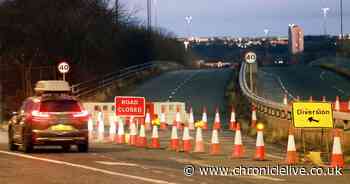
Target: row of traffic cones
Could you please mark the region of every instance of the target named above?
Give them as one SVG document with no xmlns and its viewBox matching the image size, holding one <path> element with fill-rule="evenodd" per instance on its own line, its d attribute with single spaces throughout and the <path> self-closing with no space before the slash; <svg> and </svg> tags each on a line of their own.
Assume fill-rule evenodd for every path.
<svg viewBox="0 0 350 184">
<path fill-rule="evenodd" d="M 158 126 L 162 127 L 163 115 L 161 115 L 160 122 L 151 122 L 152 128 L 152 135 L 151 144 L 147 146 L 146 129 L 146 123 L 148 120 L 140 124 L 140 131 L 138 136 L 136 123 L 132 119 L 129 126 L 130 132 L 128 144 L 140 147 L 146 147 L 157 149 L 160 149 L 160 142 L 158 132 Z M 192 139 L 190 135 L 190 126 L 192 123 L 183 127 L 183 132 L 182 141 L 179 140 L 177 132 L 178 132 L 178 124 L 174 124 L 172 127 L 171 138 L 169 148 L 176 151 L 191 152 L 192 150 Z M 231 110 L 230 129 L 235 131 L 234 143 L 231 155 L 232 158 L 240 158 L 244 157 L 245 150 L 242 141 L 242 137 L 240 125 L 236 120 L 234 109 Z M 219 133 L 221 126 L 218 109 L 215 115 L 215 119 L 213 127 L 209 153 L 212 155 L 216 155 L 221 154 L 220 148 Z M 340 141 L 339 131 L 335 132 L 331 161 L 331 167 L 344 167 L 344 161 Z M 286 159 L 286 164 L 296 164 L 299 161 L 295 145 L 294 135 L 294 131 L 291 127 L 289 131 Z M 262 124 L 256 124 L 257 134 L 255 155 L 253 160 L 265 160 L 265 149 L 263 135 L 263 129 Z M 195 144 L 193 152 L 198 153 L 204 153 L 205 149 L 202 132 L 206 123 L 202 121 L 195 123 L 193 122 L 193 129 L 196 129 L 196 133 Z M 110 127 L 110 137 L 116 144 L 126 144 L 126 139 L 124 129 L 124 124 L 119 120 L 117 135 L 113 136 L 113 132 L 115 133 L 116 124 L 112 123 Z M 252 117 L 252 123 L 256 123 L 256 111 L 254 115 L 255 108 L 253 106 Z M 190 121 L 193 121 L 193 115 L 192 109 L 190 112 Z M 90 118 L 88 126 L 89 130 L 91 129 L 92 123 Z M 99 140 L 101 131 L 98 131 Z M 204 114 L 202 119 L 206 119 Z M 97 126 L 100 127 L 102 123 Z"/>
<path fill-rule="evenodd" d="M 345 106 L 341 105 L 340 98 L 339 96 L 336 96 L 336 98 L 333 104 L 333 107 L 335 111 L 350 111 L 350 97 L 347 104 L 347 106 L 343 107 Z M 287 100 L 287 96 L 285 95 L 283 99 L 283 103 L 286 105 L 288 104 Z M 321 102 L 327 102 L 326 97 L 324 96 L 321 97 Z M 314 100 L 313 96 L 310 96 L 309 99 L 310 102 L 313 102 Z M 298 95 L 295 100 L 296 101 L 300 101 L 300 97 Z"/>
</svg>

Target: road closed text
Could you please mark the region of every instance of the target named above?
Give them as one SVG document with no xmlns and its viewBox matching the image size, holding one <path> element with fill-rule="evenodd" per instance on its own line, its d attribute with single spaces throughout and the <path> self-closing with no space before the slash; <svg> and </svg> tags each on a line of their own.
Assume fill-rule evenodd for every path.
<svg viewBox="0 0 350 184">
<path fill-rule="evenodd" d="M 132 117 L 130 116 L 137 117 L 143 117 L 145 114 L 145 98 L 143 97 L 134 97 L 122 96 L 119 96 L 115 97 L 115 110 L 116 116 L 123 117 Z"/>
</svg>

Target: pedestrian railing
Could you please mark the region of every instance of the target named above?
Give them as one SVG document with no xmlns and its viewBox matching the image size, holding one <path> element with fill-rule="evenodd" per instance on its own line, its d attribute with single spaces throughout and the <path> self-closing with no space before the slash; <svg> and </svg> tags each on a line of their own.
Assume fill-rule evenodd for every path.
<svg viewBox="0 0 350 184">
<path fill-rule="evenodd" d="M 72 92 L 74 96 L 80 97 L 85 96 L 97 91 L 97 90 L 111 86 L 115 81 L 124 80 L 131 77 L 135 76 L 137 73 L 154 68 L 157 64 L 156 64 L 152 62 L 142 64 L 138 65 L 134 65 L 117 71 L 116 72 L 112 72 L 100 77 L 87 81 L 72 85 Z"/>
</svg>

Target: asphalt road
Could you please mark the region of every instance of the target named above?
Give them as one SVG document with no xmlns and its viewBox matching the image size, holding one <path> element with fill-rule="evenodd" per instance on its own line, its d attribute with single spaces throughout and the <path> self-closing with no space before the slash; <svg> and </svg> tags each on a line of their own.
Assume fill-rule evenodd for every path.
<svg viewBox="0 0 350 184">
<path fill-rule="evenodd" d="M 230 159 L 232 150 L 234 133 L 230 131 L 220 131 L 221 154 L 216 156 L 208 154 L 211 131 L 204 131 L 204 138 L 206 153 L 201 154 L 177 152 L 168 150 L 170 131 L 160 131 L 161 149 L 157 150 L 131 147 L 127 145 L 119 145 L 109 142 L 91 142 L 91 148 L 89 153 L 78 153 L 74 148 L 68 152 L 63 152 L 58 148 L 46 147 L 36 150 L 31 154 L 24 154 L 20 151 L 16 152 L 9 152 L 6 145 L 7 133 L 0 130 L 0 184 L 68 184 L 133 183 L 137 184 L 146 183 L 198 183 L 202 184 L 221 183 L 253 184 L 257 183 L 272 184 L 282 183 L 291 184 L 310 184 L 349 183 L 350 174 L 348 169 L 343 176 L 275 176 L 271 175 L 229 176 L 205 176 L 200 174 L 199 167 L 220 166 L 233 168 L 241 166 L 248 167 L 265 167 L 269 165 L 273 167 L 284 163 L 286 148 L 271 144 L 266 144 L 266 161 L 256 161 L 252 159 L 255 153 L 255 139 L 247 136 L 242 137 L 246 155 L 241 159 Z M 224 109 L 224 100 L 223 96 L 225 84 L 230 78 L 230 70 L 186 70 L 167 73 L 146 82 L 131 94 L 144 95 L 151 100 L 166 100 L 171 94 L 174 100 L 184 100 L 190 102 L 197 109 L 204 105 L 208 106 L 210 112 L 217 104 Z M 187 164 L 191 164 L 196 168 L 194 176 L 185 176 L 183 170 Z M 297 165 L 297 167 L 304 167 L 308 170 L 312 165 Z M 151 138 L 150 132 L 146 132 L 149 143 Z M 183 133 L 179 131 L 179 138 Z M 194 137 L 194 131 L 190 135 Z M 176 88 L 176 93 L 172 94 Z"/>
<path fill-rule="evenodd" d="M 350 84 L 349 80 L 340 76 L 335 73 L 322 69 L 318 67 L 314 67 L 303 65 L 291 65 L 293 66 L 269 67 L 263 67 L 259 69 L 266 73 L 265 78 L 261 77 L 259 82 L 262 82 L 264 86 L 263 95 L 269 96 L 277 100 L 282 101 L 282 96 L 283 98 L 281 87 L 275 80 L 273 86 L 271 86 L 272 82 L 263 82 L 266 81 L 273 81 L 271 75 L 274 75 L 275 79 L 278 76 L 285 87 L 294 97 L 299 96 L 304 99 L 308 99 L 310 95 L 317 99 L 321 99 L 322 96 L 326 96 L 330 100 L 335 100 L 335 96 L 340 96 L 343 100 L 347 100 L 350 95 Z"/>
<path fill-rule="evenodd" d="M 166 73 L 158 77 L 152 79 L 146 82 L 130 94 L 132 95 L 141 96 L 145 96 L 147 100 L 154 101 L 168 101 L 166 100 L 185 102 L 187 107 L 191 106 L 193 107 L 195 119 L 200 119 L 202 114 L 203 107 L 207 107 L 208 113 L 208 120 L 209 124 L 213 122 L 215 110 L 216 107 L 219 107 L 223 124 L 227 123 L 228 116 L 227 109 L 227 104 L 224 97 L 225 88 L 231 77 L 232 73 L 232 69 L 224 69 L 198 70 L 183 70 Z"/>
</svg>

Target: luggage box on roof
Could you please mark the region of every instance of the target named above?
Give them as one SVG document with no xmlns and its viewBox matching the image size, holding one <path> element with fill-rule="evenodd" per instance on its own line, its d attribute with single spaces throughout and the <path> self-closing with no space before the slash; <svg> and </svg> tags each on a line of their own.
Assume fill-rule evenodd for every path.
<svg viewBox="0 0 350 184">
<path fill-rule="evenodd" d="M 39 81 L 36 83 L 36 87 L 33 89 L 37 92 L 70 92 L 71 90 L 71 89 L 68 82 L 67 81 L 57 80 L 52 80 L 48 81 Z"/>
</svg>

